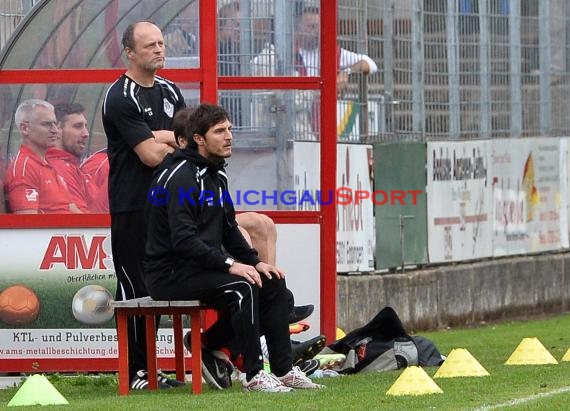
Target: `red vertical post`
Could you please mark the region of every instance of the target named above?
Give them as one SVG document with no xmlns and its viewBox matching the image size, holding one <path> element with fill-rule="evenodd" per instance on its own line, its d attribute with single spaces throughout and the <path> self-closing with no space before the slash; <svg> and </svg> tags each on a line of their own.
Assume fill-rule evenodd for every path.
<svg viewBox="0 0 570 411">
<path fill-rule="evenodd" d="M 118 338 L 118 353 L 119 395 L 128 395 L 129 391 L 129 376 L 128 347 L 128 336 L 127 327 L 128 317 L 124 309 L 116 309 L 117 334 Z"/>
<path fill-rule="evenodd" d="M 202 76 L 202 80 L 200 86 L 200 102 L 216 104 L 218 99 L 218 81 L 217 58 L 217 4 L 216 0 L 200 0 L 200 65 Z"/>
<path fill-rule="evenodd" d="M 175 350 L 175 361 L 176 379 L 179 381 L 185 382 L 185 361 L 184 357 L 183 334 L 183 329 L 182 318 L 181 314 L 173 314 L 173 330 Z"/>
<path fill-rule="evenodd" d="M 154 314 L 149 313 L 145 315 L 146 337 L 147 364 L 147 368 L 148 390 L 156 390 L 158 386 L 157 375 L 156 340 L 156 319 Z"/>
<path fill-rule="evenodd" d="M 191 347 L 192 363 L 191 367 L 192 373 L 192 392 L 199 395 L 202 391 L 202 382 L 201 359 L 201 317 L 199 308 L 198 307 L 190 311 L 191 343 Z"/>
<path fill-rule="evenodd" d="M 320 184 L 322 192 L 335 192 L 336 180 L 337 127 L 336 110 L 337 87 L 336 83 L 338 61 L 329 57 L 337 55 L 337 0 L 320 0 L 321 20 L 321 51 L 320 55 L 321 95 L 320 117 L 321 143 Z M 320 254 L 321 258 L 320 266 L 321 272 L 321 331 L 329 341 L 334 341 L 336 332 L 337 271 L 336 260 L 336 205 L 331 204 L 321 206 Z M 328 60 L 324 56 L 329 56 Z"/>
</svg>

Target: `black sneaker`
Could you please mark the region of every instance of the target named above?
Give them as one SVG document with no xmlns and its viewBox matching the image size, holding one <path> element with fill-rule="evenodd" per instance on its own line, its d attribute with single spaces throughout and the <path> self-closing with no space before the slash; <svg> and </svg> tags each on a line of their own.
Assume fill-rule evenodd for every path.
<svg viewBox="0 0 570 411">
<path fill-rule="evenodd" d="M 147 376 L 148 374 L 146 370 L 139 370 L 131 381 L 130 386 L 131 390 L 148 390 L 148 380 Z M 158 377 L 157 384 L 159 389 L 169 389 L 173 387 L 163 382 Z"/>
<path fill-rule="evenodd" d="M 314 359 L 308 359 L 299 364 L 299 369 L 307 376 L 308 376 L 314 373 L 320 367 L 320 363 L 318 360 Z"/>
<path fill-rule="evenodd" d="M 304 305 L 302 306 L 294 306 L 292 311 L 289 314 L 289 324 L 293 324 L 303 320 L 310 316 L 313 313 L 314 309 L 314 305 Z"/>
<path fill-rule="evenodd" d="M 230 387 L 232 384 L 231 376 L 234 369 L 228 357 L 223 352 L 215 350 L 209 350 L 202 348 L 202 372 L 204 380 L 212 387 L 221 390 Z M 185 334 L 183 339 L 184 345 L 189 352 L 191 352 L 191 333 L 189 332 Z"/>
<path fill-rule="evenodd" d="M 169 378 L 167 375 L 160 370 L 158 370 L 157 377 L 158 382 L 161 383 L 168 385 L 173 388 L 177 387 L 186 386 L 185 382 L 179 381 L 178 380 Z"/>
<path fill-rule="evenodd" d="M 231 386 L 231 373 L 227 372 L 229 371 L 228 363 L 214 355 L 213 350 L 202 349 L 202 373 L 205 381 L 212 387 L 221 390 Z"/>
<path fill-rule="evenodd" d="M 324 347 L 326 343 L 326 336 L 321 335 L 303 342 L 292 341 L 292 347 L 293 365 L 300 365 L 304 361 L 311 359 L 321 351 Z"/>
</svg>

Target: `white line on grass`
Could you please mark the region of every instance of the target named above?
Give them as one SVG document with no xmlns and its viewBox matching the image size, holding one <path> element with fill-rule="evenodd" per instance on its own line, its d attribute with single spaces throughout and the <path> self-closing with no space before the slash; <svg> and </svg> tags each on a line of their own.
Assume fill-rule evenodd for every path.
<svg viewBox="0 0 570 411">
<path fill-rule="evenodd" d="M 474 410 L 475 411 L 487 411 L 501 408 L 505 408 L 522 404 L 542 398 L 547 397 L 554 395 L 570 392 L 570 387 L 564 387 L 548 392 L 538 394 L 530 396 L 517 399 L 511 400 L 507 402 L 499 404 L 481 407 Z"/>
</svg>

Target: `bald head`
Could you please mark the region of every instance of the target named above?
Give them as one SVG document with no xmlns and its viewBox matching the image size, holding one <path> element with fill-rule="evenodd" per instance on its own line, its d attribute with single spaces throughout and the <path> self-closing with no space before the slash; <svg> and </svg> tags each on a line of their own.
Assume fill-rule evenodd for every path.
<svg viewBox="0 0 570 411">
<path fill-rule="evenodd" d="M 154 74 L 159 69 L 164 68 L 165 54 L 165 48 L 164 39 L 161 30 L 154 23 L 147 21 L 139 21 L 128 26 L 123 35 L 122 41 L 125 53 L 129 61 L 129 70 L 132 70 L 131 74 L 142 73 Z"/>
</svg>

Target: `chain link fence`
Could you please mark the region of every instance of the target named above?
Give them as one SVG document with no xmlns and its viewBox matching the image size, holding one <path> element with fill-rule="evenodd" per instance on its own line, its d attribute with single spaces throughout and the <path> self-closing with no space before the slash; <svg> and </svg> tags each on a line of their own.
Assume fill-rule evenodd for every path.
<svg viewBox="0 0 570 411">
<path fill-rule="evenodd" d="M 400 139 L 408 137 L 427 139 L 465 139 L 503 137 L 568 135 L 570 127 L 568 56 L 569 31 L 568 22 L 570 4 L 565 0 L 382 0 L 367 2 L 368 51 L 381 67 L 381 75 L 369 77 L 368 101 L 378 100 L 382 104 L 383 124 L 378 128 L 386 133 L 370 134 L 369 140 Z M 345 8 L 349 20 L 358 19 L 360 9 L 352 7 L 353 1 L 339 0 L 339 11 Z M 339 27 L 341 39 L 344 35 L 342 23 Z"/>
<path fill-rule="evenodd" d="M 26 14 L 35 4 L 39 0 L 2 0 L 0 3 L 0 49 L 2 49 L 5 45 L 17 26 Z"/>
<path fill-rule="evenodd" d="M 570 119 L 568 57 L 570 4 L 567 0 L 338 0 L 338 47 L 371 57 L 379 69 L 371 75 L 352 74 L 347 86 L 338 92 L 339 141 L 360 142 L 418 140 L 570 135 Z M 269 76 L 299 75 L 295 54 L 295 42 L 299 32 L 295 22 L 304 7 L 320 5 L 318 0 L 219 0 L 219 38 L 229 38 L 217 49 L 219 75 Z M 319 92 L 277 92 L 270 90 L 220 90 L 220 100 L 234 115 L 237 129 L 284 133 L 293 140 L 318 140 L 321 136 L 311 123 L 319 123 L 314 114 Z M 192 1 L 163 29 L 168 42 L 171 67 L 196 67 L 199 63 L 197 1 Z M 1 0 L 0 5 L 0 46 L 4 46 L 19 23 L 38 0 Z M 83 0 L 86 6 L 97 0 Z"/>
</svg>

